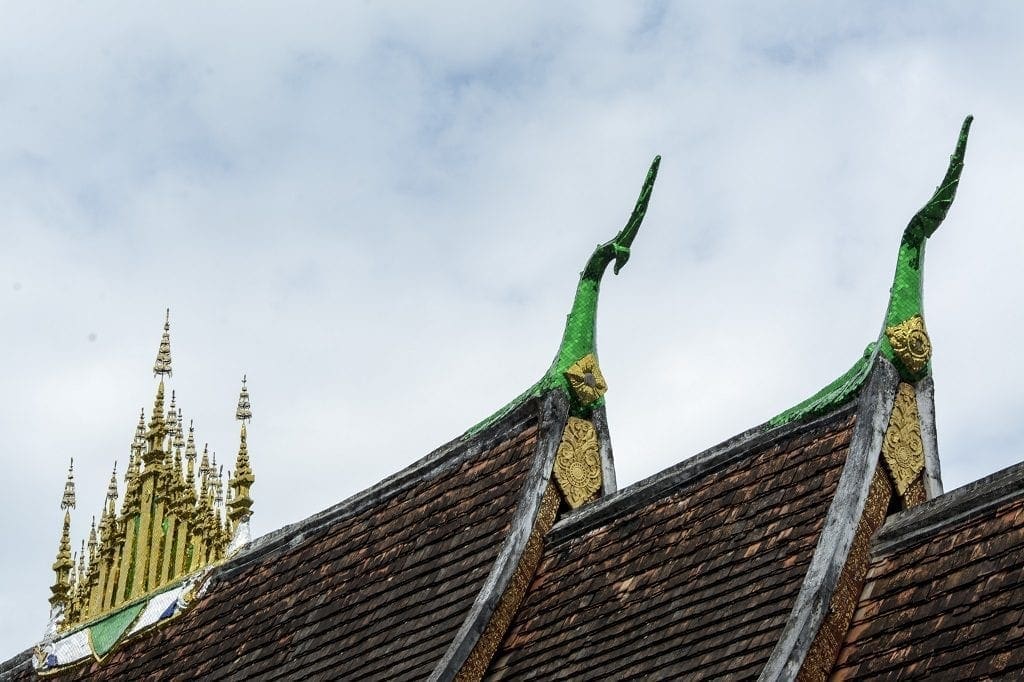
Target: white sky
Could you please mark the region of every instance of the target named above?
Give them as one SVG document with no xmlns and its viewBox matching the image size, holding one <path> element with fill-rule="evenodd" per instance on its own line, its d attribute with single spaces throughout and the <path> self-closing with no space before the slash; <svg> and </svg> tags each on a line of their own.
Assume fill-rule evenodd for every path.
<svg viewBox="0 0 1024 682">
<path fill-rule="evenodd" d="M 114 458 L 123 472 L 139 408 L 153 404 L 152 366 L 166 306 L 172 308 L 173 385 L 186 416 L 225 464 L 233 462 L 238 437 L 233 415 L 240 375 L 248 373 L 255 417 L 249 431 L 256 535 L 302 519 L 378 481 L 456 436 L 516 395 L 543 373 L 556 350 L 578 273 L 594 245 L 622 228 L 653 154 L 663 154 L 662 172 L 628 266 L 604 285 L 598 335 L 619 481 L 628 485 L 793 406 L 847 369 L 880 329 L 900 234 L 942 176 L 964 114 L 976 116 L 959 196 L 927 254 L 926 317 L 933 344 L 940 448 L 947 490 L 1024 458 L 1021 275 L 1024 157 L 1024 19 L 1020 4 L 791 4 L 763 10 L 715 4 L 628 3 L 615 12 L 592 3 L 432 4 L 289 3 L 286 10 L 245 3 L 175 3 L 172 9 L 134 4 L 5 5 L 0 30 L 0 421 L 3 494 L 0 504 L 0 660 L 37 642 L 45 624 L 61 515 L 58 507 L 69 455 L 76 459 L 79 505 L 72 522 L 76 546 L 101 502 Z"/>
</svg>

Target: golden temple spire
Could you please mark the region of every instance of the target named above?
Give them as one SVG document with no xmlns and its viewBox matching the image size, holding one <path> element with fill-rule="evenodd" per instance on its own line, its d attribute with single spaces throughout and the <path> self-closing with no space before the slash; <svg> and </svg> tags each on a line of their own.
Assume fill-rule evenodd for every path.
<svg viewBox="0 0 1024 682">
<path fill-rule="evenodd" d="M 115 460 L 113 465 L 113 469 L 106 495 L 106 501 L 109 509 L 112 511 L 117 499 L 117 461 Z"/>
<path fill-rule="evenodd" d="M 252 414 L 250 400 L 246 383 L 246 375 L 243 374 L 242 385 L 236 410 L 236 419 L 245 422 L 251 420 Z"/>
<path fill-rule="evenodd" d="M 157 356 L 153 367 L 154 375 L 172 375 L 170 346 L 169 331 L 170 327 L 169 322 L 169 308 L 167 308 L 162 337 L 160 343 Z"/>
<path fill-rule="evenodd" d="M 57 555 L 52 567 L 56 575 L 56 581 L 51 587 L 50 605 L 54 607 L 62 606 L 65 610 L 69 606 L 70 575 L 75 565 L 72 556 L 70 538 L 70 509 L 75 507 L 75 495 L 73 475 L 73 458 L 68 471 L 68 476 L 60 506 L 65 511 L 62 532 L 59 543 Z"/>
<path fill-rule="evenodd" d="M 241 422 L 239 450 L 236 459 L 234 474 L 229 481 L 232 492 L 231 499 L 228 504 L 230 518 L 234 524 L 245 522 L 250 518 L 252 513 L 251 509 L 253 502 L 250 496 L 250 489 L 255 480 L 251 467 L 247 447 L 247 430 L 246 423 L 251 420 L 252 416 L 245 376 L 243 380 L 236 417 Z"/>
<path fill-rule="evenodd" d="M 61 509 L 67 510 L 75 507 L 76 501 L 73 468 L 73 458 L 71 458 L 61 504 Z"/>
<path fill-rule="evenodd" d="M 164 420 L 163 411 L 165 388 L 163 379 L 161 378 L 157 390 L 154 402 L 154 406 L 146 435 L 148 446 L 143 455 L 143 462 L 148 467 L 159 464 L 163 456 L 163 441 L 166 434 L 166 424 Z"/>
<path fill-rule="evenodd" d="M 98 544 L 95 515 L 92 518 L 90 531 L 88 539 L 88 547 L 89 549 L 88 560 L 90 568 L 96 565 L 96 552 Z"/>
</svg>

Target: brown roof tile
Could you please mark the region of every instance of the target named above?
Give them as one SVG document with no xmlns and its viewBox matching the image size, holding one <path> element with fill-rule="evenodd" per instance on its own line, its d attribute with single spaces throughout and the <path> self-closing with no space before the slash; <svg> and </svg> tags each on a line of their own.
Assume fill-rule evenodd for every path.
<svg viewBox="0 0 1024 682">
<path fill-rule="evenodd" d="M 1024 678 L 1024 486 L 1024 465 L 1018 465 L 890 519 L 879 535 L 867 584 L 837 663 L 835 679 L 903 679 L 910 675 L 935 679 L 994 678 Z"/>
<path fill-rule="evenodd" d="M 480 436 L 456 443 L 442 457 L 424 460 L 429 466 L 411 480 L 397 480 L 352 509 L 345 507 L 287 528 L 216 572 L 207 594 L 182 615 L 156 630 L 121 644 L 104 663 L 76 666 L 58 677 L 62 679 L 296 679 L 424 679 L 446 651 L 478 593 L 502 545 L 536 447 L 539 410 L 537 401 L 532 401 Z M 8 672 L 16 679 L 35 678 L 29 667 Z"/>
<path fill-rule="evenodd" d="M 582 525 L 581 532 L 564 536 L 556 526 L 530 590 L 492 665 L 488 679 L 607 679 L 725 675 L 732 677 L 756 676 L 773 648 L 800 586 L 845 460 L 855 418 L 848 410 L 804 428 L 789 429 L 784 440 L 753 447 L 714 471 L 706 471 L 638 505 L 629 490 L 605 502 L 608 511 L 601 522 Z"/>
</svg>

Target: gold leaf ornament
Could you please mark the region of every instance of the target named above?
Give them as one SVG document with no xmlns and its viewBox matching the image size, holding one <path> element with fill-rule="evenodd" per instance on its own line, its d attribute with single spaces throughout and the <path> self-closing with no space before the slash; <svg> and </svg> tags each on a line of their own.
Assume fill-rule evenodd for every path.
<svg viewBox="0 0 1024 682">
<path fill-rule="evenodd" d="M 569 417 L 555 459 L 554 474 L 559 487 L 570 506 L 575 509 L 591 498 L 600 490 L 602 483 L 601 461 L 596 430 L 588 420 L 574 417 Z"/>
<path fill-rule="evenodd" d="M 896 356 L 905 367 L 915 374 L 919 374 L 927 364 L 930 359 L 932 350 L 930 340 L 925 328 L 923 318 L 919 315 L 915 315 L 902 323 L 886 328 L 885 333 Z"/>
<path fill-rule="evenodd" d="M 565 375 L 575 396 L 584 405 L 588 405 L 596 401 L 607 392 L 608 386 L 601 372 L 595 355 L 590 353 L 576 361 L 565 371 Z"/>
<path fill-rule="evenodd" d="M 888 427 L 884 437 L 882 450 L 883 456 L 899 494 L 903 496 L 922 472 L 925 464 L 924 449 L 919 418 L 919 412 L 914 389 L 910 384 L 901 382 L 898 388 Z"/>
</svg>

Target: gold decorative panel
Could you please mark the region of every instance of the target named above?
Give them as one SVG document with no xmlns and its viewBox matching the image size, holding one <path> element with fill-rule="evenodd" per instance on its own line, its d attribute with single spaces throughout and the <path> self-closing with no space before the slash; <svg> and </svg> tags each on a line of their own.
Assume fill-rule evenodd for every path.
<svg viewBox="0 0 1024 682">
<path fill-rule="evenodd" d="M 554 466 L 554 474 L 560 489 L 571 507 L 575 509 L 591 498 L 600 490 L 602 482 L 601 460 L 596 430 L 588 420 L 569 416 L 557 453 Z"/>
<path fill-rule="evenodd" d="M 532 531 L 514 572 L 491 618 L 469 656 L 456 676 L 456 682 L 476 682 L 482 679 L 490 662 L 506 634 L 533 578 L 540 561 L 544 544 L 544 537 L 554 524 L 560 504 L 559 496 L 554 486 L 549 485 L 544 493 Z"/>
<path fill-rule="evenodd" d="M 600 369 L 595 355 L 591 353 L 578 360 L 565 371 L 565 375 L 577 399 L 584 405 L 589 405 L 604 395 L 607 391 L 608 387 Z"/>
<path fill-rule="evenodd" d="M 919 315 L 915 315 L 902 323 L 886 328 L 885 333 L 896 356 L 905 367 L 915 374 L 919 374 L 927 364 L 931 356 L 931 343 L 925 328 L 923 318 Z"/>
<path fill-rule="evenodd" d="M 882 452 L 883 458 L 895 484 L 898 493 L 903 497 L 913 482 L 920 476 L 925 464 L 924 449 L 920 425 L 918 408 L 914 388 L 909 383 L 901 382 L 898 388 L 888 427 L 883 441 Z"/>
</svg>

